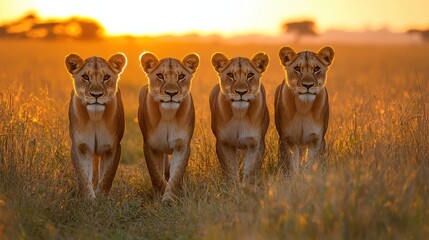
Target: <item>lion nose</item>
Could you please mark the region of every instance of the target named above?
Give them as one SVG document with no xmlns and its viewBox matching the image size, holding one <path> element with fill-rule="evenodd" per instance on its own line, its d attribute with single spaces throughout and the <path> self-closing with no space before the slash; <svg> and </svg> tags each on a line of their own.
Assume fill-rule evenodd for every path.
<svg viewBox="0 0 429 240">
<path fill-rule="evenodd" d="M 102 96 L 104 94 L 101 92 L 90 92 L 90 95 L 94 97 L 94 98 L 98 98 Z"/>
<path fill-rule="evenodd" d="M 170 96 L 171 97 L 172 97 L 178 94 L 178 91 L 164 91 L 165 93 L 166 94 Z"/>
<path fill-rule="evenodd" d="M 302 85 L 308 89 L 309 89 L 314 86 L 314 83 L 302 83 Z"/>
<path fill-rule="evenodd" d="M 248 90 L 243 90 L 245 91 L 239 90 L 235 90 L 235 92 L 241 96 L 242 96 L 248 92 Z"/>
</svg>

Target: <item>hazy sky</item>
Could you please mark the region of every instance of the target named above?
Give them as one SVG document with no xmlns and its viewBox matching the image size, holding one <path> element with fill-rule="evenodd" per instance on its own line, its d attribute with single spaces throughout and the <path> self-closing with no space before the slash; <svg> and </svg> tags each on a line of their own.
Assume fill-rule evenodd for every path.
<svg viewBox="0 0 429 240">
<path fill-rule="evenodd" d="M 179 34 L 193 32 L 231 34 L 254 33 L 277 34 L 281 31 L 281 23 L 290 20 L 310 19 L 316 21 L 319 32 L 334 28 L 355 31 L 388 27 L 393 31 L 404 31 L 411 27 L 424 28 L 429 28 L 429 0 L 383 0 L 379 1 L 369 0 L 350 1 L 344 0 L 248 0 L 142 0 L 100 0 L 0 0 L 0 24 L 20 17 L 29 12 L 36 12 L 43 20 L 57 17 L 64 18 L 77 15 L 96 19 L 106 28 L 107 34 L 157 34 L 174 33 Z"/>
</svg>

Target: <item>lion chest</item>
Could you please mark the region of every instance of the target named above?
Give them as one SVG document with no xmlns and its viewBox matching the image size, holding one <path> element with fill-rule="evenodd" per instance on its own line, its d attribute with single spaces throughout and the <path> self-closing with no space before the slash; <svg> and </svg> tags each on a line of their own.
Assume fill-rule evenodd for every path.
<svg viewBox="0 0 429 240">
<path fill-rule="evenodd" d="M 148 138 L 147 142 L 152 148 L 165 153 L 171 154 L 175 148 L 179 148 L 185 144 L 189 143 L 189 135 L 186 130 L 186 126 L 180 126 L 176 123 L 172 121 L 166 121 L 162 120 L 153 130 L 148 132 L 147 136 Z"/>
<path fill-rule="evenodd" d="M 93 155 L 101 155 L 112 151 L 113 147 L 115 143 L 114 136 L 110 131 L 108 127 L 102 122 L 90 122 L 84 127 L 78 130 L 74 134 L 74 142 L 83 152 L 87 151 Z"/>
<path fill-rule="evenodd" d="M 310 114 L 295 114 L 295 115 L 283 131 L 288 138 L 294 142 L 298 143 L 300 145 L 307 145 L 313 142 L 319 142 L 323 137 L 322 135 L 323 131 L 323 127 L 321 123 L 316 122 Z"/>
<path fill-rule="evenodd" d="M 245 139 L 253 139 L 256 143 L 260 138 L 260 133 L 259 129 L 252 125 L 248 119 L 244 118 L 233 118 L 225 124 L 223 128 L 219 132 L 219 139 L 224 142 L 226 142 L 233 146 L 237 146 L 244 141 L 249 141 Z"/>
</svg>

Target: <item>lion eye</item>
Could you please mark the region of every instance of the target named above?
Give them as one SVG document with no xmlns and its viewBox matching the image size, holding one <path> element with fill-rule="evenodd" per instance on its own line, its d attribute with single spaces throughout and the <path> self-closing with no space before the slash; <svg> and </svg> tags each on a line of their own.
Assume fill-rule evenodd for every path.
<svg viewBox="0 0 429 240">
<path fill-rule="evenodd" d="M 252 73 L 248 73 L 247 76 L 248 81 L 249 80 L 253 78 L 254 76 L 254 74 Z"/>
<path fill-rule="evenodd" d="M 301 72 L 301 71 L 299 66 L 296 66 L 295 68 L 294 66 L 294 70 L 299 73 Z"/>
<path fill-rule="evenodd" d="M 185 74 L 179 74 L 178 77 L 179 82 L 180 81 L 185 79 Z"/>
<path fill-rule="evenodd" d="M 320 67 L 316 66 L 314 69 L 314 73 L 318 73 L 321 69 Z"/>
<path fill-rule="evenodd" d="M 164 80 L 164 75 L 160 73 L 159 73 L 155 75 L 157 76 L 157 78 L 161 80 Z"/>
<path fill-rule="evenodd" d="M 82 78 L 86 81 L 89 81 L 89 76 L 85 74 L 83 76 L 82 74 Z"/>
<path fill-rule="evenodd" d="M 111 77 L 109 76 L 111 75 L 104 75 L 103 80 L 105 82 L 109 81 Z"/>
<path fill-rule="evenodd" d="M 227 77 L 231 79 L 232 81 L 234 78 L 234 74 L 232 73 L 227 73 Z"/>
</svg>

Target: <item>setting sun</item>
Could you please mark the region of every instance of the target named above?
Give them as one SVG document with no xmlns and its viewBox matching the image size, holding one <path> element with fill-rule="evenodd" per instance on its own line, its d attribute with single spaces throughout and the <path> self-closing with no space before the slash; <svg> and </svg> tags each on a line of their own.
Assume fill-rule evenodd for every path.
<svg viewBox="0 0 429 240">
<path fill-rule="evenodd" d="M 424 27 L 429 21 L 426 11 L 429 7 L 429 1 L 415 0 L 407 4 L 400 0 L 388 1 L 372 1 L 346 2 L 339 0 L 318 1 L 312 0 L 303 1 L 279 0 L 255 1 L 233 0 L 203 1 L 195 0 L 173 1 L 134 1 L 130 0 L 114 1 L 88 1 L 78 0 L 74 1 L 34 0 L 17 0 L 15 1 L 1 1 L 0 6 L 0 22 L 2 22 L 16 18 L 30 12 L 35 12 L 44 19 L 61 18 L 76 16 L 97 19 L 105 28 L 106 34 L 111 36 L 127 34 L 136 35 L 185 34 L 189 33 L 233 35 L 251 33 L 274 35 L 281 33 L 281 24 L 286 21 L 301 19 L 313 19 L 317 24 L 318 30 L 323 31 L 334 28 L 355 31 L 384 28 L 388 27 L 394 31 L 403 31 L 411 27 Z"/>
</svg>

